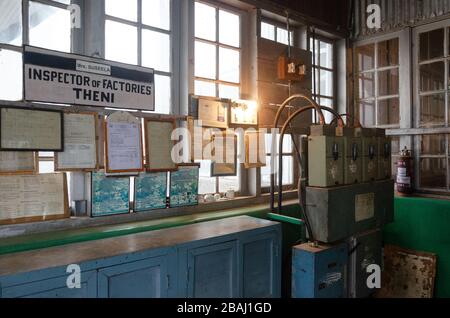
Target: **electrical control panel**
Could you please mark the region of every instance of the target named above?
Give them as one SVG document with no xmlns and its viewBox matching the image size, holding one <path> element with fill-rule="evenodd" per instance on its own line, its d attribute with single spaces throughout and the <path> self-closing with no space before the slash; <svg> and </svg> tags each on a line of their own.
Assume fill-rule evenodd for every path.
<svg viewBox="0 0 450 318">
<path fill-rule="evenodd" d="M 341 135 L 344 139 L 344 184 L 352 184 L 362 182 L 362 140 L 355 135 L 355 129 L 351 128 L 337 128 L 336 130 L 338 135 Z"/>
<path fill-rule="evenodd" d="M 362 182 L 370 182 L 376 180 L 378 177 L 378 154 L 379 156 L 378 147 L 378 140 L 377 133 L 375 129 L 357 128 L 356 130 L 357 134 L 360 134 L 362 142 Z"/>
<path fill-rule="evenodd" d="M 348 260 L 348 244 L 342 243 L 335 245 L 321 245 L 314 246 L 309 243 L 304 244 L 293 247 L 292 266 L 292 298 L 341 298 L 346 297 L 346 268 Z"/>
<path fill-rule="evenodd" d="M 391 178 L 392 170 L 392 161 L 391 140 L 390 138 L 382 135 L 378 137 L 378 153 L 379 151 L 378 158 L 378 180 L 389 179 Z"/>
</svg>

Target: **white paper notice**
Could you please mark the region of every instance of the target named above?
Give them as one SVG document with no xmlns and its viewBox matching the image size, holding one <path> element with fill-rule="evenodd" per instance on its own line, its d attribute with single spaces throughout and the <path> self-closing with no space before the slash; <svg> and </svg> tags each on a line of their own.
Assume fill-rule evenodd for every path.
<svg viewBox="0 0 450 318">
<path fill-rule="evenodd" d="M 35 172 L 35 157 L 34 152 L 8 152 L 0 151 L 0 173 L 26 172 Z"/>
<path fill-rule="evenodd" d="M 107 138 L 108 150 L 108 172 L 142 170 L 142 152 L 140 132 L 140 124 L 136 123 L 122 122 L 107 122 L 108 132 Z"/>
<path fill-rule="evenodd" d="M 30 217 L 43 217 L 44 220 L 46 216 L 64 215 L 66 210 L 65 204 L 64 181 L 64 174 L 40 174 L 42 175 L 22 176 L 4 176 L 0 177 L 0 224 L 8 220 Z"/>
<path fill-rule="evenodd" d="M 65 147 L 63 153 L 57 153 L 57 165 L 59 170 L 68 169 L 95 169 L 97 165 L 96 132 L 96 124 L 95 115 L 89 114 L 72 114 L 66 113 L 64 116 L 64 137 Z"/>
</svg>

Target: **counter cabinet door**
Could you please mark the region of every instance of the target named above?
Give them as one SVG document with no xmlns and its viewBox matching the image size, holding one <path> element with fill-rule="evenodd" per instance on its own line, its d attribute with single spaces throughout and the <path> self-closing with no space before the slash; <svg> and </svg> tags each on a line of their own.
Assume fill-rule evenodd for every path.
<svg viewBox="0 0 450 318">
<path fill-rule="evenodd" d="M 190 298 L 231 298 L 238 297 L 238 273 L 237 241 L 230 241 L 223 243 L 215 244 L 207 246 L 189 249 L 187 251 L 187 296 Z"/>
<path fill-rule="evenodd" d="M 0 283 L 0 294 L 2 298 L 97 298 L 97 272 L 95 271 L 80 272 L 80 284 L 77 286 L 77 279 L 73 278 L 69 272 L 67 275 L 50 278 L 2 288 Z M 28 279 L 28 274 L 24 273 L 23 278 L 25 283 Z"/>
<path fill-rule="evenodd" d="M 169 296 L 169 292 L 170 278 L 168 268 L 168 256 L 159 256 L 109 267 L 99 270 L 98 275 L 98 289 L 100 298 L 165 298 Z"/>
<path fill-rule="evenodd" d="M 267 298 L 280 297 L 281 289 L 281 264 L 280 237 L 274 232 L 244 236 L 240 241 L 241 260 L 242 267 L 240 272 L 242 273 L 242 297 L 247 298 Z"/>
</svg>

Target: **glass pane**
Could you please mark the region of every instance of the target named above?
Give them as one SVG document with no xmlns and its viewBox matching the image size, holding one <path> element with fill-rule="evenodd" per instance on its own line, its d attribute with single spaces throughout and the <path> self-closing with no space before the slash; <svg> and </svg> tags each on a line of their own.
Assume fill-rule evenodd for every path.
<svg viewBox="0 0 450 318">
<path fill-rule="evenodd" d="M 420 188 L 447 188 L 446 173 L 446 166 L 447 160 L 444 158 L 424 158 L 420 160 Z"/>
<path fill-rule="evenodd" d="M 106 19 L 105 26 L 105 53 L 106 59 L 130 64 L 137 64 L 137 28 L 135 27 L 107 20 Z"/>
<path fill-rule="evenodd" d="M 444 94 L 435 94 L 437 95 L 422 96 L 420 99 L 421 103 L 420 104 L 420 126 L 437 125 L 435 124 L 445 125 L 445 101 Z"/>
<path fill-rule="evenodd" d="M 171 78 L 168 76 L 159 75 L 155 75 L 155 111 L 158 113 L 169 114 L 171 110 Z"/>
<path fill-rule="evenodd" d="M 290 185 L 294 184 L 293 183 L 293 157 L 291 156 L 284 156 L 283 159 L 283 186 Z M 261 187 L 270 187 L 270 176 L 271 172 L 270 163 L 271 159 L 269 155 L 268 157 L 267 155 L 266 160 L 267 165 L 266 166 L 261 168 Z M 278 183 L 276 178 L 276 184 Z M 277 164 L 278 166 L 278 160 L 277 162 L 276 160 Z"/>
<path fill-rule="evenodd" d="M 322 106 L 333 108 L 333 100 L 328 98 L 325 98 L 321 97 L 319 103 Z M 334 119 L 334 115 L 331 112 L 325 111 L 323 113 L 325 117 L 326 123 L 330 123 Z"/>
<path fill-rule="evenodd" d="M 312 61 L 313 65 L 318 65 L 319 63 L 319 41 L 317 40 L 314 41 L 311 37 L 310 40 L 310 51 L 311 51 L 313 55 L 313 59 Z"/>
<path fill-rule="evenodd" d="M 170 60 L 171 56 L 170 43 L 170 36 L 164 33 L 152 31 L 144 29 L 142 32 L 142 65 L 144 66 L 153 68 L 160 71 L 170 72 Z"/>
<path fill-rule="evenodd" d="M 420 46 L 419 61 L 429 60 L 435 58 L 442 57 L 444 54 L 444 29 L 438 29 L 429 32 L 421 33 L 419 38 Z"/>
<path fill-rule="evenodd" d="M 216 46 L 214 45 L 204 43 L 197 41 L 195 43 L 195 76 L 213 79 L 216 79 Z"/>
<path fill-rule="evenodd" d="M 283 139 L 283 153 L 288 154 L 293 152 L 293 144 L 292 137 L 289 135 L 285 135 Z M 265 135 L 266 154 L 271 154 L 272 152 L 272 134 L 269 133 Z M 276 147 L 275 152 L 278 153 L 278 146 L 280 134 L 277 134 L 276 143 L 275 147 Z"/>
<path fill-rule="evenodd" d="M 375 102 L 373 101 L 360 101 L 359 110 L 360 108 L 360 121 L 363 126 L 367 126 L 370 127 L 375 126 Z"/>
<path fill-rule="evenodd" d="M 398 125 L 399 123 L 399 99 L 397 98 L 392 98 L 394 99 L 390 99 L 380 100 L 378 102 L 378 125 Z"/>
<path fill-rule="evenodd" d="M 59 51 L 67 52 L 71 52 L 71 20 L 70 11 L 35 2 L 30 2 L 29 9 L 29 27 L 30 45 L 36 46 Z"/>
<path fill-rule="evenodd" d="M 196 37 L 212 41 L 216 41 L 216 9 L 213 7 L 202 3 L 196 2 L 195 5 L 195 37 Z"/>
<path fill-rule="evenodd" d="M 219 87 L 219 96 L 220 98 L 235 99 L 239 99 L 240 97 L 240 90 L 238 86 L 233 86 L 220 84 Z"/>
<path fill-rule="evenodd" d="M 433 63 L 420 65 L 420 91 L 431 91 L 444 89 L 445 85 L 445 71 L 444 62 L 437 62 Z"/>
<path fill-rule="evenodd" d="M 282 28 L 277 27 L 277 42 L 283 44 L 288 45 L 289 43 L 288 34 L 287 30 L 286 30 Z"/>
<path fill-rule="evenodd" d="M 330 71 L 320 70 L 320 95 L 333 97 L 333 72 Z"/>
<path fill-rule="evenodd" d="M 112 16 L 132 21 L 137 22 L 137 15 L 138 11 L 137 6 L 137 0 L 129 0 L 125 1 L 121 0 L 105 0 L 105 13 Z"/>
<path fill-rule="evenodd" d="M 23 72 L 22 70 L 23 66 L 22 59 L 22 54 L 17 52 L 1 49 L 0 52 L 0 100 L 9 100 L 16 101 L 22 99 L 22 81 Z"/>
<path fill-rule="evenodd" d="M 369 44 L 369 45 L 357 47 L 356 50 L 357 63 L 358 71 L 369 70 L 374 68 L 374 61 L 375 57 L 374 50 L 374 44 Z"/>
<path fill-rule="evenodd" d="M 195 95 L 202 96 L 210 96 L 215 97 L 216 95 L 216 87 L 215 83 L 195 80 Z"/>
<path fill-rule="evenodd" d="M 170 0 L 142 0 L 142 23 L 151 26 L 167 30 L 170 30 Z"/>
<path fill-rule="evenodd" d="M 52 161 L 40 161 L 39 164 L 39 173 L 43 174 L 54 173 L 54 162 Z"/>
<path fill-rule="evenodd" d="M 69 5 L 71 2 L 71 0 L 53 0 L 53 1 Z"/>
<path fill-rule="evenodd" d="M 2 0 L 0 3 L 0 43 L 4 43 L 14 45 L 22 45 L 22 0 Z"/>
<path fill-rule="evenodd" d="M 387 41 L 379 42 L 378 45 L 378 67 L 382 67 L 389 66 L 399 65 L 399 42 L 397 38 L 396 39 L 392 39 Z"/>
<path fill-rule="evenodd" d="M 236 47 L 240 47 L 240 19 L 239 15 L 233 14 L 227 11 L 219 10 L 219 42 L 225 44 Z"/>
<path fill-rule="evenodd" d="M 446 135 L 440 134 L 442 135 L 422 135 L 421 138 L 421 155 L 445 155 L 446 153 Z"/>
<path fill-rule="evenodd" d="M 333 46 L 332 44 L 320 41 L 320 66 L 332 69 L 333 67 Z"/>
<path fill-rule="evenodd" d="M 203 160 L 199 161 L 196 161 L 200 163 L 199 176 L 199 194 L 203 194 L 216 193 L 216 178 L 214 177 L 210 177 L 211 173 L 211 161 L 207 160 Z"/>
<path fill-rule="evenodd" d="M 378 96 L 395 95 L 399 94 L 399 73 L 397 68 L 395 69 L 394 69 L 383 71 L 378 72 Z"/>
<path fill-rule="evenodd" d="M 275 39 L 275 26 L 272 25 L 264 22 L 262 22 L 261 25 L 261 37 L 267 39 L 274 41 Z"/>
<path fill-rule="evenodd" d="M 399 154 L 400 152 L 400 137 L 391 137 L 391 150 L 392 154 Z"/>
<path fill-rule="evenodd" d="M 240 82 L 240 52 L 232 49 L 220 48 L 219 51 L 219 79 L 223 81 L 238 83 Z"/>
<path fill-rule="evenodd" d="M 375 73 L 372 72 L 368 73 L 363 73 L 358 75 L 358 79 L 359 83 L 358 88 L 358 95 L 360 99 L 362 99 L 369 98 L 374 96 L 375 86 L 374 74 Z"/>
</svg>

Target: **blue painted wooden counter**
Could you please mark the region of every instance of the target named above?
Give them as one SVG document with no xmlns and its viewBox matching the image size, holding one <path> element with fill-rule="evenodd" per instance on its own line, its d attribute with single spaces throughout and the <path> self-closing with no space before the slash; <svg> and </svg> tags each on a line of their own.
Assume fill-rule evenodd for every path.
<svg viewBox="0 0 450 318">
<path fill-rule="evenodd" d="M 0 257 L 0 297 L 19 297 L 72 298 L 119 297 L 123 298 L 140 297 L 279 297 L 281 280 L 281 224 L 246 216 L 236 217 L 167 229 L 68 245 L 6 255 Z M 66 271 L 69 264 L 79 264 L 81 269 L 81 289 L 68 289 L 66 282 L 69 275 Z"/>
</svg>

